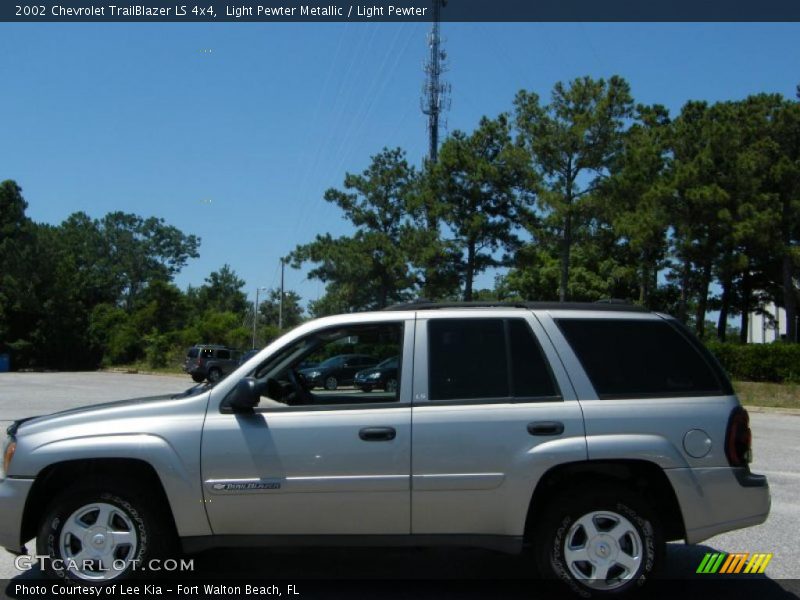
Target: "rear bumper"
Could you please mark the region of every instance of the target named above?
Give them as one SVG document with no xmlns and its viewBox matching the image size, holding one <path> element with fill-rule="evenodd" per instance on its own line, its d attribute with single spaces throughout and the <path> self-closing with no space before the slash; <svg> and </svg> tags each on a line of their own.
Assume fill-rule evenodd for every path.
<svg viewBox="0 0 800 600">
<path fill-rule="evenodd" d="M 749 473 L 749 469 L 743 468 L 720 467 L 697 469 L 670 469 L 664 470 L 675 491 L 683 516 L 686 533 L 686 542 L 694 544 L 724 532 L 760 524 L 764 522 L 769 514 L 771 503 L 769 487 L 766 477 Z"/>
<path fill-rule="evenodd" d="M 13 553 L 19 552 L 22 544 L 21 535 L 22 520 L 26 501 L 34 480 L 30 479 L 7 478 L 0 482 L 0 546 L 4 547 Z"/>
</svg>

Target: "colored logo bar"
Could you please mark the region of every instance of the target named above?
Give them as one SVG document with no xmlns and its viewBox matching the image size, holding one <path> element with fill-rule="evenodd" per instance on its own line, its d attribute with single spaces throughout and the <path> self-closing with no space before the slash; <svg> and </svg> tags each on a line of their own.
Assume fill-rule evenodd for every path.
<svg viewBox="0 0 800 600">
<path fill-rule="evenodd" d="M 737 574 L 741 573 L 748 574 L 759 574 L 764 573 L 767 566 L 773 557 L 773 553 L 756 553 L 752 554 L 748 553 L 706 553 L 703 559 L 697 569 L 695 573 L 704 574 Z"/>
</svg>

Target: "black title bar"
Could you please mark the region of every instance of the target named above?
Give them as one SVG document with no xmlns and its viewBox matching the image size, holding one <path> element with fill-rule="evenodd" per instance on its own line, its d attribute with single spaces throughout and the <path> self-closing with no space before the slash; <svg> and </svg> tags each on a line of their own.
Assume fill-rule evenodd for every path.
<svg viewBox="0 0 800 600">
<path fill-rule="evenodd" d="M 196 4 L 149 0 L 114 3 L 79 0 L 47 0 L 39 2 L 4 1 L 0 5 L 0 21 L 9 22 L 266 22 L 428 22 L 434 19 L 434 0 L 377 0 L 361 3 L 337 0 L 321 0 L 319 4 L 299 0 L 206 0 Z M 784 22 L 800 22 L 800 0 L 671 0 L 664 2 L 649 0 L 448 0 L 440 10 L 440 20 L 446 22 Z"/>
</svg>

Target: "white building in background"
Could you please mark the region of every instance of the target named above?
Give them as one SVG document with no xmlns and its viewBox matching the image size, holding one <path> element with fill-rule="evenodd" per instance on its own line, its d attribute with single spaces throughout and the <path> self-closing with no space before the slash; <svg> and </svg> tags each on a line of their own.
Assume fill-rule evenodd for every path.
<svg viewBox="0 0 800 600">
<path fill-rule="evenodd" d="M 764 305 L 763 313 L 750 313 L 748 325 L 747 338 L 747 343 L 770 343 L 780 339 L 787 334 L 786 312 L 784 308 L 778 307 L 772 302 Z"/>
</svg>

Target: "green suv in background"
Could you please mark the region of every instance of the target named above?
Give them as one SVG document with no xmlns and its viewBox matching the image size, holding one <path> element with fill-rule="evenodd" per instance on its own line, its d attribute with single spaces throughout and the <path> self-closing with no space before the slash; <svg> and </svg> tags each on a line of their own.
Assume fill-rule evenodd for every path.
<svg viewBox="0 0 800 600">
<path fill-rule="evenodd" d="M 183 370 L 190 375 L 194 381 L 199 383 L 203 381 L 215 382 L 227 375 L 238 367 L 241 354 L 238 350 L 219 345 L 196 345 L 188 349 L 184 363 Z"/>
</svg>

